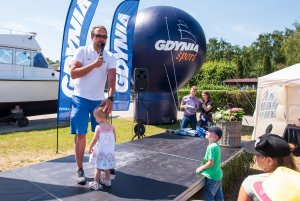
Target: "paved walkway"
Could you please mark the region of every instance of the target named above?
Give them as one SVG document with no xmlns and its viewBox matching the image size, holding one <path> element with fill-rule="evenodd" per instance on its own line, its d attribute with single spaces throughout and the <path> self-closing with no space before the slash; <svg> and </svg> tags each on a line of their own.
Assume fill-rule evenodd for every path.
<svg viewBox="0 0 300 201">
<path fill-rule="evenodd" d="M 0 134 L 3 133 L 7 133 L 20 131 L 24 131 L 41 129 L 52 128 L 56 127 L 57 123 L 57 115 L 56 113 L 54 114 L 43 115 L 28 117 L 29 121 L 29 125 L 26 127 L 18 127 L 16 123 L 12 123 L 8 124 L 4 123 L 0 123 Z M 112 117 L 115 118 L 133 118 L 134 112 L 134 106 L 132 102 L 128 111 L 113 111 L 112 113 Z M 244 116 L 243 123 L 243 125 L 248 126 L 253 126 L 253 117 L 251 116 Z M 177 119 L 182 119 L 183 114 L 182 110 L 177 113 Z"/>
</svg>

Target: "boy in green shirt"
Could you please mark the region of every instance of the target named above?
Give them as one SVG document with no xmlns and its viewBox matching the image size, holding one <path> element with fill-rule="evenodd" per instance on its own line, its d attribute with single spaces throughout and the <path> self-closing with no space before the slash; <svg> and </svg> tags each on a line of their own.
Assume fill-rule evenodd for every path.
<svg viewBox="0 0 300 201">
<path fill-rule="evenodd" d="M 222 181 L 223 173 L 221 167 L 221 150 L 219 145 L 218 142 L 222 136 L 222 131 L 219 127 L 213 126 L 209 128 L 208 129 L 206 133 L 206 138 L 209 142 L 209 144 L 206 151 L 203 162 L 202 161 L 201 166 L 196 169 L 196 173 L 200 174 L 206 177 L 205 185 L 203 189 L 203 196 L 204 200 L 209 201 L 223 201 L 224 197 L 222 189 Z"/>
</svg>

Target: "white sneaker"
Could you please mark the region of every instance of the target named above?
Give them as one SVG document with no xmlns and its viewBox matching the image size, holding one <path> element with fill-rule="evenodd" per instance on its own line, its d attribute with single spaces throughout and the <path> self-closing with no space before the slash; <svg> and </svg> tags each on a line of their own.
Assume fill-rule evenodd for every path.
<svg viewBox="0 0 300 201">
<path fill-rule="evenodd" d="M 105 186 L 110 187 L 111 185 L 111 181 L 109 178 L 108 180 L 104 179 L 100 179 L 100 184 L 104 185 Z"/>
<path fill-rule="evenodd" d="M 76 172 L 76 179 L 75 179 L 78 184 L 85 184 L 86 180 L 84 173 L 85 172 L 81 169 L 78 169 Z"/>
<path fill-rule="evenodd" d="M 91 189 L 95 190 L 95 191 L 100 189 L 102 187 L 101 184 L 98 183 L 94 181 L 90 182 L 89 183 L 89 189 Z"/>
</svg>

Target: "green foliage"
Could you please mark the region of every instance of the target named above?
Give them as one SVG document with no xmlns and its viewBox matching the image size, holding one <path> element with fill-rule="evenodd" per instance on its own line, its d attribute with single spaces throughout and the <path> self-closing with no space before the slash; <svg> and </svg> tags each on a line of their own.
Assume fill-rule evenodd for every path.
<svg viewBox="0 0 300 201">
<path fill-rule="evenodd" d="M 213 102 L 213 111 L 216 111 L 218 107 L 219 108 L 225 108 L 236 107 L 243 108 L 246 115 L 253 115 L 255 107 L 256 97 L 256 90 L 206 90 L 210 93 L 211 99 Z M 178 96 L 179 104 L 184 96 L 189 94 L 190 89 L 183 89 L 178 92 Z M 200 92 L 201 94 L 201 88 L 200 90 L 198 89 L 197 97 L 199 97 Z"/>
<path fill-rule="evenodd" d="M 216 102 L 214 102 L 215 108 L 234 107 L 243 108 L 245 112 L 245 114 L 249 115 L 253 115 L 255 107 L 256 99 L 256 90 L 238 90 L 234 91 L 224 91 L 217 94 L 216 95 Z"/>
<path fill-rule="evenodd" d="M 271 33 L 266 33 L 260 34 L 256 40 L 249 46 L 240 47 L 237 45 L 233 45 L 227 42 L 223 39 L 211 38 L 208 40 L 206 57 L 206 62 L 225 62 L 230 63 L 231 61 L 236 68 L 233 72 L 223 73 L 223 71 L 221 77 L 218 73 L 217 69 L 224 70 L 229 70 L 220 68 L 223 65 L 217 64 L 218 68 L 212 66 L 212 64 L 204 64 L 202 69 L 198 72 L 190 82 L 189 86 L 199 83 L 221 84 L 225 79 L 232 78 L 232 74 L 236 77 L 242 78 L 246 77 L 250 78 L 263 76 L 293 64 L 300 62 L 300 25 L 297 21 L 294 25 L 295 29 L 285 29 L 285 31 L 281 31 L 275 30 Z"/>
<path fill-rule="evenodd" d="M 50 60 L 52 59 L 46 58 L 47 61 L 50 65 L 54 64 L 58 64 L 60 62 L 58 60 L 54 61 Z"/>
<path fill-rule="evenodd" d="M 234 46 L 227 42 L 223 39 L 220 39 L 220 41 L 216 38 L 210 38 L 207 45 L 207 51 L 206 58 L 207 56 L 207 61 L 220 61 L 222 60 L 231 61 L 239 57 L 241 53 L 241 48 L 240 50 L 239 46 Z"/>
<path fill-rule="evenodd" d="M 218 108 L 216 112 L 213 114 L 213 118 L 214 122 L 221 121 L 242 121 L 243 117 L 245 113 L 243 109 L 241 108 L 236 108 L 222 109 Z"/>
<path fill-rule="evenodd" d="M 286 58 L 282 49 L 282 45 L 285 38 L 284 32 L 275 30 L 271 33 L 268 33 L 260 34 L 256 40 L 251 46 L 255 49 L 256 52 L 255 57 L 256 64 L 256 68 L 264 70 L 262 75 L 268 74 L 277 70 L 278 70 L 278 66 L 285 64 Z"/>
<path fill-rule="evenodd" d="M 244 76 L 244 67 L 243 63 L 241 59 L 238 59 L 236 63 L 237 63 L 237 67 L 238 75 L 237 77 L 239 78 L 243 78 Z"/>
<path fill-rule="evenodd" d="M 295 63 L 300 63 L 300 31 L 293 33 L 290 37 L 285 40 L 283 44 L 283 49 L 285 54 L 287 58 L 287 64 L 290 65 L 297 64 Z"/>
<path fill-rule="evenodd" d="M 264 74 L 270 74 L 271 72 L 271 64 L 270 57 L 267 55 L 265 55 L 263 59 L 263 62 Z"/>
<path fill-rule="evenodd" d="M 253 159 L 253 155 L 247 153 L 243 150 L 242 150 L 237 153 L 237 154 L 233 156 L 224 164 L 222 164 L 223 176 L 222 183 L 223 187 L 223 191 L 226 193 L 230 191 L 234 188 L 240 188 L 233 185 L 234 183 L 238 183 L 241 178 L 245 178 L 245 176 L 247 176 L 251 166 L 254 162 Z"/>
<path fill-rule="evenodd" d="M 219 85 L 223 84 L 223 81 L 227 79 L 232 79 L 236 77 L 237 75 L 237 67 L 234 62 L 220 61 L 213 61 L 211 62 L 206 62 L 200 70 L 201 78 L 200 82 L 197 82 L 201 85 L 202 84 L 210 84 Z"/>
</svg>

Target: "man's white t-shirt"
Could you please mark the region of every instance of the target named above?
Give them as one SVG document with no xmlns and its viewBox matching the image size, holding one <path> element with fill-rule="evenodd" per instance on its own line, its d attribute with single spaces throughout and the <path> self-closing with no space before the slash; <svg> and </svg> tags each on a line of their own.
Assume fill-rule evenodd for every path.
<svg viewBox="0 0 300 201">
<path fill-rule="evenodd" d="M 101 67 L 95 68 L 83 77 L 77 78 L 73 80 L 74 88 L 73 95 L 91 100 L 102 100 L 105 98 L 104 93 L 105 84 L 107 79 L 107 75 L 108 69 L 116 69 L 116 61 L 112 53 L 108 51 L 104 50 L 103 55 L 104 62 Z M 79 47 L 76 51 L 72 59 L 81 63 L 83 67 L 94 62 L 100 55 L 94 50 L 93 45 L 87 46 Z"/>
</svg>

